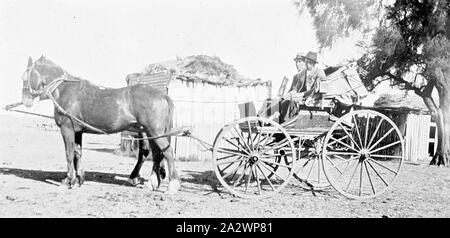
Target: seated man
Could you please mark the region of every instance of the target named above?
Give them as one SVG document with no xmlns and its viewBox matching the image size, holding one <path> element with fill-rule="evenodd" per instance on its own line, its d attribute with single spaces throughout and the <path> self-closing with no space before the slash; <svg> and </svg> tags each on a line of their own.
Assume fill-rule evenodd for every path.
<svg viewBox="0 0 450 238">
<path fill-rule="evenodd" d="M 320 83 L 322 80 L 326 80 L 325 72 L 321 68 L 316 67 L 317 63 L 317 53 L 311 51 L 305 56 L 300 55 L 302 54 L 297 54 L 297 56 L 294 60 L 298 69 L 299 73 L 294 76 L 292 84 L 290 89 L 287 94 L 283 96 L 283 100 L 280 107 L 280 123 L 287 121 L 298 113 L 299 108 L 299 104 L 303 104 L 308 105 L 308 102 L 314 100 L 314 96 L 319 92 L 320 87 Z"/>
</svg>

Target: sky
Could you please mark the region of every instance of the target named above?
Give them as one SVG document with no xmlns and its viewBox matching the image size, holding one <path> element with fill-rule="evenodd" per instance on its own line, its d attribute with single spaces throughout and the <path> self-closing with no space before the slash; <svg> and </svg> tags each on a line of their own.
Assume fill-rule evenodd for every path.
<svg viewBox="0 0 450 238">
<path fill-rule="evenodd" d="M 319 51 L 310 16 L 306 14 L 300 16 L 292 0 L 88 0 L 0 0 L 0 78 L 1 82 L 0 105 L 21 101 L 21 75 L 26 69 L 27 62 L 29 55 L 35 60 L 43 55 L 73 75 L 86 79 L 96 84 L 111 87 L 126 87 L 125 76 L 130 73 L 140 72 L 149 64 L 160 61 L 173 60 L 179 57 L 201 54 L 220 57 L 224 62 L 232 65 L 242 74 L 248 77 L 272 81 L 276 92 L 283 77 L 291 77 L 297 72 L 293 60 L 297 52 Z M 333 50 L 325 50 L 319 54 L 319 61 L 329 65 L 333 65 L 359 55 L 352 40 L 342 40 Z"/>
</svg>

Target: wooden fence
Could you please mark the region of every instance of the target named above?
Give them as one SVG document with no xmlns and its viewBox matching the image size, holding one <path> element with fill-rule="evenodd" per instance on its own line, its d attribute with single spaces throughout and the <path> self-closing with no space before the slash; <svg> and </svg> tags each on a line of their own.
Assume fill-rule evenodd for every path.
<svg viewBox="0 0 450 238">
<path fill-rule="evenodd" d="M 259 109 L 264 101 L 271 96 L 271 90 L 270 85 L 265 84 L 261 84 L 237 87 L 232 85 L 226 86 L 222 85 L 214 85 L 202 82 L 192 82 L 173 79 L 168 86 L 168 94 L 173 100 L 175 105 L 174 122 L 174 127 L 188 126 L 192 127 L 194 135 L 202 140 L 212 144 L 219 130 L 225 125 L 241 117 L 239 109 L 239 104 L 250 102 L 254 103 L 255 107 Z M 194 140 L 183 137 L 177 137 L 172 139 L 174 146 L 176 158 L 180 160 L 203 160 L 211 158 L 211 151 L 206 151 Z"/>
<path fill-rule="evenodd" d="M 428 150 L 430 141 L 429 134 L 430 136 L 431 115 L 416 114 L 410 113 L 407 118 L 405 138 L 405 160 L 413 162 L 417 162 L 418 160 L 429 159 Z"/>
</svg>

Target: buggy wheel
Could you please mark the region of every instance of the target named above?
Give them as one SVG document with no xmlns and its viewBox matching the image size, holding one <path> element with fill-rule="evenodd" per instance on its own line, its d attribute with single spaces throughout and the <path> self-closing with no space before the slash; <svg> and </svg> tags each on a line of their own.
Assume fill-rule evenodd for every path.
<svg viewBox="0 0 450 238">
<path fill-rule="evenodd" d="M 356 199 L 372 198 L 382 194 L 388 190 L 395 181 L 400 171 L 404 158 L 404 143 L 402 135 L 395 123 L 388 117 L 378 112 L 370 110 L 356 110 L 345 115 L 335 122 L 326 136 L 323 147 L 322 160 L 324 171 L 327 178 L 332 186 L 343 195 L 349 198 Z"/>
<path fill-rule="evenodd" d="M 323 171 L 322 154 L 323 142 L 326 136 L 319 136 L 313 140 L 309 140 L 305 141 L 300 149 L 301 151 L 298 159 L 296 163 L 297 168 L 295 170 L 294 177 L 301 182 L 318 189 L 324 188 L 330 186 L 330 184 L 327 179 Z"/>
<path fill-rule="evenodd" d="M 225 126 L 220 130 L 215 139 L 213 147 L 212 161 L 215 174 L 220 182 L 228 191 L 237 196 L 244 198 L 261 198 L 270 196 L 278 192 L 287 185 L 293 173 L 295 162 L 296 151 L 292 140 L 283 127 L 277 123 L 264 118 L 254 117 L 248 117 L 236 121 Z"/>
</svg>

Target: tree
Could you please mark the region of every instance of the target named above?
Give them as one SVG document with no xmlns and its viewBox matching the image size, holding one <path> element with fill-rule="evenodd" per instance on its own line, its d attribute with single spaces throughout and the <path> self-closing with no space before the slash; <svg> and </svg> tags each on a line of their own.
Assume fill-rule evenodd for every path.
<svg viewBox="0 0 450 238">
<path fill-rule="evenodd" d="M 317 38 L 322 48 L 332 46 L 336 39 L 346 37 L 355 30 L 370 36 L 370 44 L 361 44 L 365 49 L 365 53 L 357 62 L 360 67 L 360 75 L 364 82 L 372 89 L 381 81 L 389 80 L 394 84 L 405 90 L 412 90 L 422 98 L 437 123 L 438 131 L 438 142 L 437 151 L 430 164 L 450 166 L 450 40 L 450 5 L 448 0 L 397 0 L 393 1 L 373 0 L 336 0 L 332 1 L 322 0 L 297 0 L 295 3 L 301 14 L 306 8 L 313 18 Z M 437 91 L 439 98 L 437 102 L 432 97 L 433 90 Z"/>
</svg>

